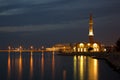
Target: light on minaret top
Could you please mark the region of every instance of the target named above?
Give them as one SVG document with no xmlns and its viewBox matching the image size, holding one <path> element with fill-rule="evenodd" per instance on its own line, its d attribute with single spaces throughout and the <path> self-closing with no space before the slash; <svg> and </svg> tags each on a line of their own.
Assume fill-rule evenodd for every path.
<svg viewBox="0 0 120 80">
<path fill-rule="evenodd" d="M 90 14 L 89 25 L 89 36 L 94 36 L 93 31 L 93 23 L 92 14 Z"/>
</svg>

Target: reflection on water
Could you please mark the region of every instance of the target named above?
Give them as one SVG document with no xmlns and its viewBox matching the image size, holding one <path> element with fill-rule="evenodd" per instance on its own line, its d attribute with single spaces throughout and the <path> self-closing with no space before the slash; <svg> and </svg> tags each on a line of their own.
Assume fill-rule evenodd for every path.
<svg viewBox="0 0 120 80">
<path fill-rule="evenodd" d="M 79 72 L 81 80 L 84 80 L 84 62 L 85 64 L 83 57 L 84 56 L 78 56 L 79 66 Z"/>
<path fill-rule="evenodd" d="M 89 63 L 88 68 L 89 68 L 88 71 L 89 76 L 88 77 L 89 80 L 98 80 L 98 61 L 95 59 L 88 58 L 89 62 L 88 65 Z"/>
<path fill-rule="evenodd" d="M 74 56 L 74 61 L 73 59 L 74 63 L 74 80 L 77 80 L 77 58 L 78 57 Z"/>
<path fill-rule="evenodd" d="M 41 64 L 41 80 L 44 80 L 44 53 L 42 53 Z"/>
<path fill-rule="evenodd" d="M 85 76 L 88 75 L 87 78 L 90 80 L 98 80 L 98 61 L 96 59 L 92 59 L 89 57 L 86 58 L 86 56 L 74 56 L 73 63 L 74 61 L 74 80 L 83 80 L 87 77 Z M 88 59 L 88 65 L 86 62 Z"/>
<path fill-rule="evenodd" d="M 7 79 L 2 79 L 5 80 L 99 80 L 100 78 L 100 73 L 105 75 L 106 74 L 110 72 L 102 73 L 103 70 L 98 66 L 100 66 L 98 60 L 94 59 L 90 57 L 82 56 L 60 56 L 55 54 L 54 52 L 50 53 L 34 53 L 30 52 L 32 53 L 8 53 L 7 58 L 7 75 L 4 76 L 7 76 Z M 107 79 L 109 80 L 111 76 L 108 76 Z M 101 66 L 106 66 L 105 64 Z M 1 68 L 4 70 L 5 70 L 5 68 Z M 102 78 L 106 78 L 106 76 Z M 108 66 L 106 69 L 109 68 Z M 108 71 L 111 69 L 107 70 Z M 0 74 L 2 73 L 1 71 Z M 111 74 L 113 74 L 112 72 Z M 100 71 L 102 72 L 99 72 Z M 1 80 L 1 77 L 0 79 Z"/>
<path fill-rule="evenodd" d="M 19 80 L 21 80 L 22 76 L 22 53 L 20 51 L 19 62 L 19 78 L 18 76 Z"/>
<path fill-rule="evenodd" d="M 54 51 L 52 54 L 52 80 L 55 80 L 55 60 Z"/>
<path fill-rule="evenodd" d="M 8 79 L 10 79 L 11 65 L 10 55 L 10 51 L 8 54 Z"/>
<path fill-rule="evenodd" d="M 33 74 L 33 53 L 31 51 L 30 56 L 30 79 L 32 80 Z"/>
<path fill-rule="evenodd" d="M 63 70 L 63 80 L 66 80 L 66 70 Z"/>
</svg>

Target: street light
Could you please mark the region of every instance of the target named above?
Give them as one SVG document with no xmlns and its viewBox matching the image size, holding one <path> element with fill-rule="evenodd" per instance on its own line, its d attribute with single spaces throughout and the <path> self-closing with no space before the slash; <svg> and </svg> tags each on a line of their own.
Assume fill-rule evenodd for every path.
<svg viewBox="0 0 120 80">
<path fill-rule="evenodd" d="M 33 50 L 33 46 L 31 46 L 30 49 Z"/>
<path fill-rule="evenodd" d="M 9 45 L 8 47 L 9 51 L 11 48 Z"/>
</svg>

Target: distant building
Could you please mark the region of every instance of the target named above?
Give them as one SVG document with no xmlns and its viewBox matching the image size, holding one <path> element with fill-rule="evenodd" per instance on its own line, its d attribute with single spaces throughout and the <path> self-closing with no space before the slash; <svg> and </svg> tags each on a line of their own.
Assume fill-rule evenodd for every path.
<svg viewBox="0 0 120 80">
<path fill-rule="evenodd" d="M 105 51 L 104 46 L 102 46 L 102 44 L 98 42 L 97 43 L 94 39 L 93 25 L 93 23 L 92 14 L 90 14 L 89 23 L 89 32 L 88 36 L 89 38 L 89 42 L 88 43 L 82 42 L 81 42 L 74 44 L 73 48 L 73 52 L 101 52 Z"/>
<path fill-rule="evenodd" d="M 93 23 L 93 21 L 92 14 L 90 14 L 89 23 L 89 31 L 88 35 L 89 41 L 87 42 L 81 42 L 69 44 L 57 44 L 52 47 L 53 48 L 48 48 L 48 50 L 59 51 L 70 53 L 73 52 L 102 52 L 106 51 L 106 50 L 103 45 L 104 44 L 99 43 L 101 42 L 96 42 L 94 39 Z"/>
</svg>

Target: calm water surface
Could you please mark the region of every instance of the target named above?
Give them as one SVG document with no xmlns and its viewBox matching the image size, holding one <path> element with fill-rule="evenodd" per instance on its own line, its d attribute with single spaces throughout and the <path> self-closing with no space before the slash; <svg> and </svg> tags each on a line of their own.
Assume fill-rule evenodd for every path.
<svg viewBox="0 0 120 80">
<path fill-rule="evenodd" d="M 0 53 L 0 80 L 120 80 L 120 74 L 116 72 L 105 63 L 105 61 L 101 60 L 94 59 L 90 57 L 82 56 L 62 56 L 58 55 L 55 53 L 34 53 L 30 52 L 32 53 Z"/>
</svg>

